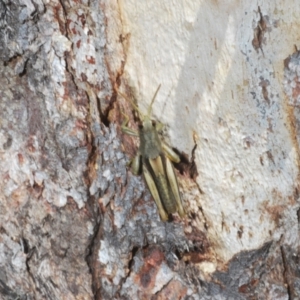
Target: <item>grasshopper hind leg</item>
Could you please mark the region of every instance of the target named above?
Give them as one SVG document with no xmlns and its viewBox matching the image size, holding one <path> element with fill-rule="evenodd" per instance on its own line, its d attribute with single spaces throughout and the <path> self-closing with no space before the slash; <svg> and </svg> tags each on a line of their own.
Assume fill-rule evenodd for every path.
<svg viewBox="0 0 300 300">
<path fill-rule="evenodd" d="M 170 150 L 166 155 L 165 161 L 166 171 L 167 176 L 174 199 L 176 203 L 178 214 L 179 212 L 180 217 L 184 217 L 185 215 L 185 211 L 183 206 L 181 197 L 179 191 L 178 183 L 177 180 L 172 163 L 171 162 L 168 154 L 172 154 L 173 162 L 175 159 L 175 162 L 179 162 L 180 160 L 179 156 L 170 148 L 167 146 L 169 151 Z M 165 150 L 165 147 L 162 148 Z"/>
<path fill-rule="evenodd" d="M 162 147 L 165 154 L 170 160 L 176 163 L 179 163 L 180 162 L 180 158 L 179 156 L 171 147 L 164 143 L 162 143 Z"/>
<path fill-rule="evenodd" d="M 131 163 L 131 168 L 134 175 L 136 175 L 140 174 L 141 164 L 141 156 L 139 152 L 132 160 Z"/>
</svg>

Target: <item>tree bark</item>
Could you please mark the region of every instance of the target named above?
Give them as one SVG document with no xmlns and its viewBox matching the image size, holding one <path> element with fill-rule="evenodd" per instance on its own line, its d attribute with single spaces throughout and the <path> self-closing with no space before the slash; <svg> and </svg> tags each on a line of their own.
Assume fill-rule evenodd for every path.
<svg viewBox="0 0 300 300">
<path fill-rule="evenodd" d="M 299 187 L 299 52 L 294 44 L 298 37 L 299 7 L 296 1 L 269 2 L 260 7 L 251 1 L 233 2 L 181 1 L 174 3 L 135 1 L 2 1 L 0 5 L 0 105 L 0 176 L 0 299 L 300 299 L 298 234 L 299 220 Z M 137 151 L 138 139 L 122 135 L 120 127 L 125 114 L 130 116 L 130 127 L 138 128 L 132 105 L 117 94 L 119 90 L 133 100 L 145 112 L 157 87 L 161 83 L 162 87 L 153 106 L 153 118 L 165 124 L 164 139 L 181 155 L 181 163 L 175 166 L 187 216 L 181 220 L 176 214 L 167 222 L 161 221 L 155 204 L 141 176 L 134 176 L 127 164 Z"/>
</svg>

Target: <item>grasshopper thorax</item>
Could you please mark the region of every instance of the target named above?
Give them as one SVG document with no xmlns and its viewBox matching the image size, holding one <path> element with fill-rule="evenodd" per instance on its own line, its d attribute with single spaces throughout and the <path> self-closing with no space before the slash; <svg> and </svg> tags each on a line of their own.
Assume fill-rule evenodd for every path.
<svg viewBox="0 0 300 300">
<path fill-rule="evenodd" d="M 162 154 L 162 147 L 160 139 L 158 133 L 156 129 L 155 122 L 151 121 L 150 118 L 146 118 L 143 122 L 139 129 L 140 145 L 139 149 L 141 154 L 144 159 L 153 159 Z"/>
</svg>

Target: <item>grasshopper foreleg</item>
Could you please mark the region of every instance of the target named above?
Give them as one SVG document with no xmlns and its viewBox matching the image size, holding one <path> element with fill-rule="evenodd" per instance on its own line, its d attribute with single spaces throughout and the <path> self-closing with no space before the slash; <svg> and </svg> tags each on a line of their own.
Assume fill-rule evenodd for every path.
<svg viewBox="0 0 300 300">
<path fill-rule="evenodd" d="M 133 174 L 137 176 L 140 172 L 140 166 L 141 158 L 141 154 L 138 152 L 136 156 L 132 159 L 130 161 L 128 165 L 131 165 Z M 128 116 L 122 112 L 123 115 L 125 119 L 124 120 L 121 126 L 122 131 L 126 134 L 128 135 L 135 136 L 139 136 L 138 132 L 128 127 L 127 127 L 129 120 Z"/>
<path fill-rule="evenodd" d="M 132 129 L 127 126 L 129 121 L 129 117 L 125 114 L 122 112 L 121 112 L 124 117 L 124 120 L 121 125 L 121 129 L 125 134 L 133 136 L 139 136 L 138 132 Z"/>
</svg>

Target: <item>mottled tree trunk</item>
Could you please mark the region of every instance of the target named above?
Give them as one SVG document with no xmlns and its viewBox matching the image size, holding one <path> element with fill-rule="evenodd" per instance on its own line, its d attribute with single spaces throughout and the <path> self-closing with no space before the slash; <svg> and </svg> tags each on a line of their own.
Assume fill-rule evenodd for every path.
<svg viewBox="0 0 300 300">
<path fill-rule="evenodd" d="M 269 2 L 258 8 L 254 2 L 178 1 L 174 3 L 124 0 L 116 1 L 0 1 L 0 192 L 0 299 L 300 299 L 298 235 L 299 196 L 298 188 L 299 169 L 299 98 L 300 56 L 297 48 L 300 8 L 296 0 Z M 181 155 L 181 162 L 175 166 L 187 216 L 183 220 L 174 214 L 167 223 L 161 221 L 155 204 L 141 176 L 133 176 L 127 165 L 137 148 L 138 140 L 123 135 L 120 129 L 124 111 L 130 118 L 129 126 L 137 128 L 131 104 L 117 94 L 118 89 L 136 101 L 144 112 L 160 82 L 162 86 L 153 107 L 153 116 L 166 125 L 163 138 Z"/>
</svg>

